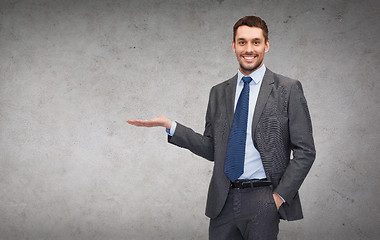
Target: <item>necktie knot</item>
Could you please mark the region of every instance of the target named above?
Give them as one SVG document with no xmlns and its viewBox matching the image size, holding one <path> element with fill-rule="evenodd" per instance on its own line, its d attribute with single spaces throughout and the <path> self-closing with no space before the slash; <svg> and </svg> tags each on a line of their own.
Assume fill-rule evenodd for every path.
<svg viewBox="0 0 380 240">
<path fill-rule="evenodd" d="M 244 76 L 242 79 L 244 83 L 250 83 L 252 80 L 253 79 L 249 76 Z"/>
</svg>

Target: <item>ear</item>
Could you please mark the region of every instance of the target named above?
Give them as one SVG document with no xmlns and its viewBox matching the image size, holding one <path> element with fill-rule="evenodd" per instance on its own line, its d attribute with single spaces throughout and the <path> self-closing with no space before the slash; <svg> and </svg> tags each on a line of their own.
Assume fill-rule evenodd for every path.
<svg viewBox="0 0 380 240">
<path fill-rule="evenodd" d="M 269 44 L 270 46 L 269 41 L 268 39 L 265 45 L 265 52 L 266 54 L 269 50 Z"/>
<path fill-rule="evenodd" d="M 233 39 L 232 44 L 232 48 L 235 53 L 236 53 L 235 45 L 235 41 Z"/>
</svg>

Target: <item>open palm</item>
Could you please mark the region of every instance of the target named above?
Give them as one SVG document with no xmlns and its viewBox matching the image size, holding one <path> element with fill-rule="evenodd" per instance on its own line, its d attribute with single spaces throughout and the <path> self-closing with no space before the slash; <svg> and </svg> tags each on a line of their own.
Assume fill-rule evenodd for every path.
<svg viewBox="0 0 380 240">
<path fill-rule="evenodd" d="M 161 115 L 147 120 L 127 120 L 127 124 L 128 123 L 135 126 L 142 127 L 164 127 L 170 129 L 171 125 L 171 120 L 170 120 L 164 116 Z"/>
</svg>

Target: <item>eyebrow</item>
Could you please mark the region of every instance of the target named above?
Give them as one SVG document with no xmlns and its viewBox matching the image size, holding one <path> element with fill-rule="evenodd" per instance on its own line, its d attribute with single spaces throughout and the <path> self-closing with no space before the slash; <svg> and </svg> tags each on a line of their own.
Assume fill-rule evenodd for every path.
<svg viewBox="0 0 380 240">
<path fill-rule="evenodd" d="M 243 38 L 238 38 L 237 41 L 238 41 L 242 40 L 247 41 L 247 39 Z M 254 38 L 251 40 L 256 40 L 257 42 L 257 40 L 261 41 L 261 39 L 259 38 Z"/>
</svg>

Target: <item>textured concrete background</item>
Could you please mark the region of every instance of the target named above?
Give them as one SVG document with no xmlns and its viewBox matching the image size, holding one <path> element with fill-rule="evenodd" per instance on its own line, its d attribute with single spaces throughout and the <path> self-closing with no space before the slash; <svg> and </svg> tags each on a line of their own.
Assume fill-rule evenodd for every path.
<svg viewBox="0 0 380 240">
<path fill-rule="evenodd" d="M 0 239 L 207 239 L 208 220 L 203 214 L 212 164 L 184 150 L 167 144 L 165 130 L 135 128 L 124 123 L 129 118 L 149 118 L 162 113 L 202 133 L 209 89 L 214 85 L 234 75 L 238 65 L 231 49 L 232 26 L 241 16 L 257 14 L 267 21 L 270 31 L 271 48 L 266 58 L 266 66 L 276 72 L 301 80 L 311 111 L 318 157 L 301 190 L 305 219 L 298 222 L 281 222 L 279 239 L 335 239 L 378 239 L 380 234 L 379 213 L 380 100 L 379 83 L 380 15 L 378 1 L 295 1 L 274 0 L 262 1 L 224 0 L 204 1 L 158 1 L 136 0 L 95 1 L 1 0 L 0 9 Z"/>
</svg>

